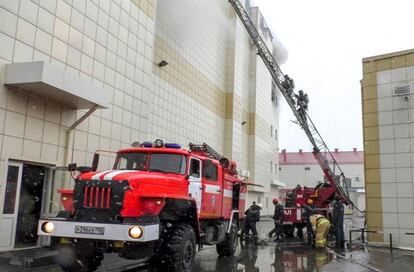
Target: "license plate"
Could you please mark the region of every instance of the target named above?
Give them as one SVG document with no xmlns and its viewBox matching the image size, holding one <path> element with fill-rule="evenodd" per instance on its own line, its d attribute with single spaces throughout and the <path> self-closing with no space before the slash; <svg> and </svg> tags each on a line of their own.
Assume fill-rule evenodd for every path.
<svg viewBox="0 0 414 272">
<path fill-rule="evenodd" d="M 100 227 L 84 226 L 75 226 L 75 233 L 82 234 L 87 234 L 100 235 L 104 235 L 105 229 L 104 227 Z"/>
</svg>

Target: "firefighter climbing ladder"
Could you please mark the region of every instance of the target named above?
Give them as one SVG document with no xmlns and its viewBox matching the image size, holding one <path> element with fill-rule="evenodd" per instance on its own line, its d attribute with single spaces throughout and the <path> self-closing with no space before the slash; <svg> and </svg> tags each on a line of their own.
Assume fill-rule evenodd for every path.
<svg viewBox="0 0 414 272">
<path fill-rule="evenodd" d="M 262 38 L 243 6 L 239 0 L 229 0 L 234 9 L 244 26 L 257 49 L 257 53 L 262 59 L 269 71 L 272 77 L 274 82 L 282 93 L 293 112 L 297 120 L 298 125 L 303 129 L 310 141 L 313 147 L 313 152 L 325 175 L 327 182 L 334 186 L 335 185 L 336 191 L 341 195 L 342 201 L 346 204 L 352 204 L 349 197 L 345 181 L 346 179 L 344 174 L 312 121 L 304 107 L 304 101 L 297 98 L 300 97 L 293 92 L 294 84 L 287 75 L 285 76 L 271 53 Z"/>
</svg>

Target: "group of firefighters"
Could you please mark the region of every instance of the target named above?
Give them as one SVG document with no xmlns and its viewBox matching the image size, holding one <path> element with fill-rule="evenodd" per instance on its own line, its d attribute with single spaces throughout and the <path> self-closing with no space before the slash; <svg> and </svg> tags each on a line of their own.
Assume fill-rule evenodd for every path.
<svg viewBox="0 0 414 272">
<path fill-rule="evenodd" d="M 305 206 L 303 215 L 305 219 L 308 238 L 308 242 L 311 246 L 313 240 L 314 242 L 313 247 L 322 248 L 326 246 L 327 242 L 327 237 L 332 226 L 336 242 L 335 247 L 343 248 L 345 242 L 343 225 L 344 223 L 344 206 L 339 196 L 335 196 L 335 200 L 333 203 L 333 213 L 330 221 L 323 215 L 318 213 L 318 211 L 314 204 L 312 199 L 308 199 Z M 256 224 L 260 219 L 260 215 L 261 205 L 254 202 L 246 211 L 245 216 L 244 226 L 241 237 L 248 236 L 251 231 L 254 238 L 257 238 L 257 233 Z M 274 209 L 274 213 L 272 217 L 274 221 L 274 228 L 268 233 L 268 237 L 273 237 L 275 234 L 275 241 L 284 239 L 284 229 L 283 225 L 284 217 L 284 209 L 283 205 L 279 203 L 278 199 L 273 199 Z M 303 238 L 303 232 L 302 228 L 298 228 L 296 236 L 301 239 Z"/>
</svg>

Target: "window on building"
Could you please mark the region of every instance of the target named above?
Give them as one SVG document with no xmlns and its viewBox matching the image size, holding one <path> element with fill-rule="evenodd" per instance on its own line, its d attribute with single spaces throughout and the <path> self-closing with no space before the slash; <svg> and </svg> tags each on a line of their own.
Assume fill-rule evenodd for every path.
<svg viewBox="0 0 414 272">
<path fill-rule="evenodd" d="M 277 142 L 278 138 L 278 133 L 277 135 L 278 132 L 276 128 L 275 130 L 275 139 Z"/>
<path fill-rule="evenodd" d="M 271 100 L 276 107 L 277 107 L 278 103 L 277 91 L 277 87 L 275 83 L 272 80 L 271 95 Z"/>
<path fill-rule="evenodd" d="M 306 171 L 310 171 L 312 169 L 309 167 L 305 167 L 304 170 Z"/>
<path fill-rule="evenodd" d="M 271 124 L 271 130 L 270 128 L 271 133 L 271 137 L 273 137 L 273 126 Z"/>
<path fill-rule="evenodd" d="M 275 170 L 275 174 L 277 174 L 278 168 L 278 164 L 275 163 L 275 168 L 274 166 Z"/>
<path fill-rule="evenodd" d="M 277 169 L 280 171 L 283 169 L 280 167 Z"/>
</svg>

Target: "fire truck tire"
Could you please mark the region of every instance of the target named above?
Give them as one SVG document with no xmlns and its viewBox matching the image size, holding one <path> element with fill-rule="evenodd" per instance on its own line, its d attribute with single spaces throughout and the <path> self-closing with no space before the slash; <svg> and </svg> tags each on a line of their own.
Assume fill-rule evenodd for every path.
<svg viewBox="0 0 414 272">
<path fill-rule="evenodd" d="M 185 224 L 181 224 L 168 230 L 163 240 L 161 247 L 161 259 L 157 263 L 157 267 L 160 268 L 160 271 L 171 271 L 175 272 L 182 271 L 191 271 L 196 252 L 196 240 L 194 230 L 190 225 Z"/>
<path fill-rule="evenodd" d="M 226 234 L 226 239 L 222 242 L 216 245 L 216 249 L 219 256 L 224 256 L 228 257 L 233 255 L 236 251 L 238 244 L 238 230 L 237 225 L 233 223 L 231 228 L 230 233 Z"/>
<path fill-rule="evenodd" d="M 96 270 L 100 266 L 103 259 L 103 254 L 93 249 L 84 249 L 78 248 L 71 246 L 62 246 L 59 250 L 58 261 L 59 265 L 63 271 L 68 272 L 75 272 L 73 271 L 82 272 L 91 272 Z"/>
</svg>

